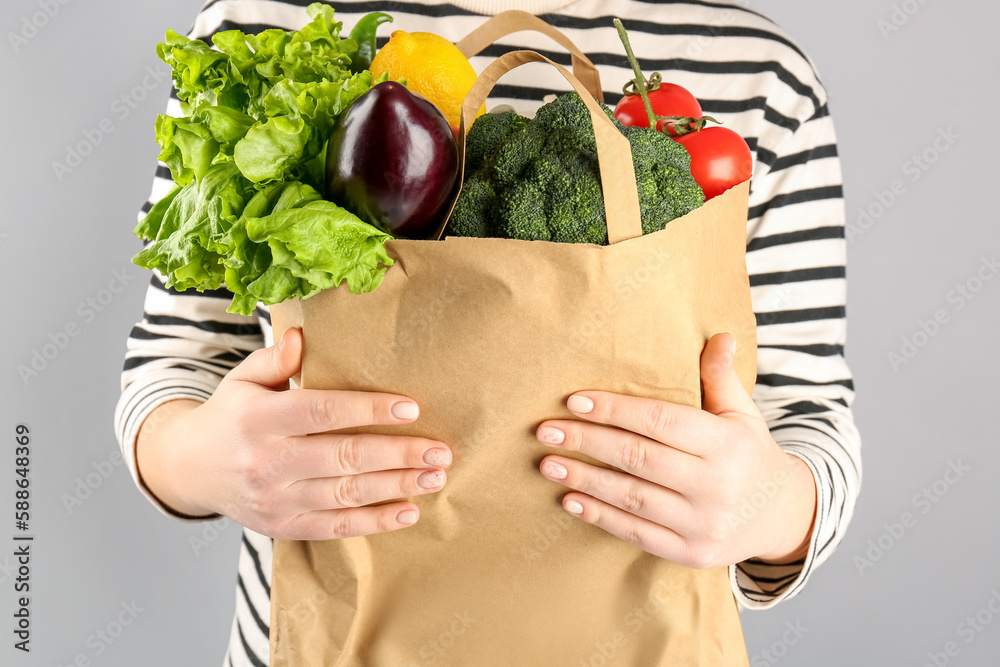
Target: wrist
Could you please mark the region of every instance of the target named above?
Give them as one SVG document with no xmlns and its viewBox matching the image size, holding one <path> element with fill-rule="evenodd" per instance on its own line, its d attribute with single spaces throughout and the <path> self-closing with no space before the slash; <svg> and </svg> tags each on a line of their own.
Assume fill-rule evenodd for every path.
<svg viewBox="0 0 1000 667">
<path fill-rule="evenodd" d="M 817 487 L 815 478 L 809 466 L 799 457 L 786 452 L 790 469 L 788 489 L 785 500 L 781 505 L 784 510 L 779 518 L 778 536 L 772 549 L 757 556 L 758 560 L 774 564 L 789 563 L 804 559 L 808 552 L 814 531 L 817 506 Z"/>
<path fill-rule="evenodd" d="M 189 426 L 191 414 L 202 402 L 191 399 L 175 399 L 161 404 L 146 416 L 138 431 L 135 442 L 135 457 L 139 483 L 164 506 L 173 513 L 193 518 L 204 517 L 216 513 L 195 498 L 196 479 L 191 470 L 191 458 L 186 447 L 192 442 Z"/>
</svg>

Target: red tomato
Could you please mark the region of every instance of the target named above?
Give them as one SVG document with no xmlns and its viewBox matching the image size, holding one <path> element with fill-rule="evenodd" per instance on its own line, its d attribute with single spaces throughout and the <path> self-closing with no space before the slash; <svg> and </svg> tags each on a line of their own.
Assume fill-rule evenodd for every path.
<svg viewBox="0 0 1000 667">
<path fill-rule="evenodd" d="M 675 84 L 660 82 L 658 88 L 648 93 L 650 103 L 655 114 L 659 116 L 675 116 L 696 118 L 701 118 L 702 110 L 696 98 L 684 88 Z M 637 94 L 624 96 L 615 107 L 614 114 L 619 121 L 628 126 L 649 127 L 649 120 L 641 96 Z M 661 120 L 657 122 L 657 129 L 662 130 L 665 121 Z M 668 133 L 673 134 L 670 129 L 668 126 Z"/>
<path fill-rule="evenodd" d="M 727 128 L 712 126 L 673 139 L 685 146 L 691 156 L 691 170 L 693 178 L 703 189 L 706 201 L 724 192 L 730 188 L 750 178 L 752 173 L 752 155 L 746 142 L 739 134 Z"/>
</svg>

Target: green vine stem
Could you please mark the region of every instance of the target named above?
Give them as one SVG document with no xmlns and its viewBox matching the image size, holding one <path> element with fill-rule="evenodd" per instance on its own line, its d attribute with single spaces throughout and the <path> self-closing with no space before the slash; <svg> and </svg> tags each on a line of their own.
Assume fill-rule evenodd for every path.
<svg viewBox="0 0 1000 667">
<path fill-rule="evenodd" d="M 632 82 L 635 89 L 641 97 L 647 113 L 650 128 L 656 129 L 657 123 L 657 118 L 652 108 L 648 95 L 648 91 L 645 77 L 642 72 L 635 57 L 626 31 L 623 24 L 620 19 L 615 18 L 613 22 L 617 30 L 636 78 Z"/>
<path fill-rule="evenodd" d="M 658 119 L 667 121 L 663 127 L 670 126 L 675 137 L 680 137 L 695 132 L 701 131 L 709 121 L 720 125 L 723 123 L 710 116 L 703 116 L 697 119 L 690 117 L 668 116 L 657 116 Z"/>
<path fill-rule="evenodd" d="M 660 72 L 653 72 L 646 80 L 647 93 L 651 93 L 659 89 L 662 83 L 662 76 Z M 635 80 L 629 80 L 623 87 L 623 93 L 627 96 L 635 96 L 640 94 L 635 89 Z"/>
<path fill-rule="evenodd" d="M 643 102 L 649 122 L 649 127 L 666 132 L 666 128 L 670 127 L 673 136 L 678 137 L 702 130 L 709 121 L 720 125 L 723 123 L 707 115 L 697 119 L 689 117 L 671 116 L 658 116 L 653 110 L 647 93 L 658 89 L 662 82 L 662 75 L 658 72 L 653 73 L 647 80 L 637 62 L 624 26 L 620 19 L 616 18 L 613 21 L 625 49 L 627 57 L 635 75 L 634 79 L 625 84 L 622 91 L 626 95 L 639 95 Z M 657 126 L 660 120 L 666 121 L 662 129 Z"/>
</svg>

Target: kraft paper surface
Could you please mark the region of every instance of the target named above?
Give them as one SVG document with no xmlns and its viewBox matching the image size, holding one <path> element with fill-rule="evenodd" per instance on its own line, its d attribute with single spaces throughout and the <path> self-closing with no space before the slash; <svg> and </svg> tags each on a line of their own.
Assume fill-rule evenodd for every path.
<svg viewBox="0 0 1000 667">
<path fill-rule="evenodd" d="M 538 473 L 540 459 L 555 451 L 536 442 L 534 430 L 545 419 L 574 417 L 565 407 L 566 397 L 579 390 L 602 390 L 701 407 L 700 354 L 713 334 L 728 331 L 737 339 L 736 369 L 745 388 L 751 392 L 756 377 L 756 331 L 745 258 L 748 183 L 743 183 L 655 233 L 636 237 L 638 209 L 630 158 L 611 122 L 592 104 L 610 227 L 621 240 L 608 246 L 450 237 L 429 241 L 390 240 L 386 247 L 395 262 L 376 291 L 353 296 L 345 286 L 271 307 L 275 341 L 287 327 L 302 326 L 305 345 L 300 387 L 389 392 L 410 396 L 420 404 L 421 417 L 409 426 L 351 428 L 347 431 L 421 436 L 445 442 L 455 454 L 444 490 L 407 499 L 421 508 L 418 524 L 394 532 L 328 541 L 275 540 L 271 595 L 270 656 L 273 667 L 560 666 L 748 666 L 748 658 L 727 568 L 693 570 L 654 556 L 568 514 L 559 503 L 568 490 Z M 542 56 L 519 51 L 497 59 L 465 102 L 472 114 L 502 72 Z M 561 454 L 610 468 L 581 454 Z M 575 87 L 583 85 L 559 67 Z"/>
</svg>

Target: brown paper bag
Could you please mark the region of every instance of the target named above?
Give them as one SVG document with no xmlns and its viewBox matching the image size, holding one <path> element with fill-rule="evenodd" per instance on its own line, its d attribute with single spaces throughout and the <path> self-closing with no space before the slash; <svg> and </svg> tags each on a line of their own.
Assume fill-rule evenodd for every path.
<svg viewBox="0 0 1000 667">
<path fill-rule="evenodd" d="M 455 451 L 443 491 L 411 498 L 421 509 L 415 526 L 386 534 L 325 541 L 275 541 L 272 577 L 270 653 L 272 666 L 475 666 L 747 666 L 748 660 L 727 568 L 693 570 L 649 554 L 564 512 L 559 501 L 568 490 L 540 476 L 537 465 L 550 450 L 534 440 L 535 427 L 548 418 L 574 418 L 564 407 L 568 394 L 592 388 L 701 406 L 699 358 L 706 341 L 717 332 L 730 331 L 738 341 L 735 365 L 748 392 L 755 382 L 756 335 L 745 260 L 746 182 L 653 234 L 640 236 L 637 198 L 628 143 L 568 71 L 556 66 L 588 102 L 595 128 L 612 246 L 448 237 L 433 241 L 391 240 L 386 246 L 396 261 L 374 293 L 351 295 L 345 286 L 272 307 L 275 338 L 292 325 L 303 327 L 305 347 L 300 387 L 384 391 L 408 395 L 420 403 L 421 417 L 409 426 L 358 428 L 353 431 L 415 435 L 444 441 Z M 524 51 L 506 54 L 486 69 L 465 102 L 462 124 L 469 123 L 498 77 L 512 68 L 544 57 Z M 560 451 L 608 469 L 609 465 Z"/>
<path fill-rule="evenodd" d="M 549 37 L 559 44 L 571 54 L 573 74 L 599 102 L 604 102 L 604 95 L 598 71 L 592 62 L 567 36 L 538 17 L 525 11 L 517 10 L 509 10 L 497 14 L 485 22 L 456 44 L 457 48 L 468 58 L 478 54 L 504 36 L 518 32 L 527 31 L 539 32 Z"/>
</svg>

